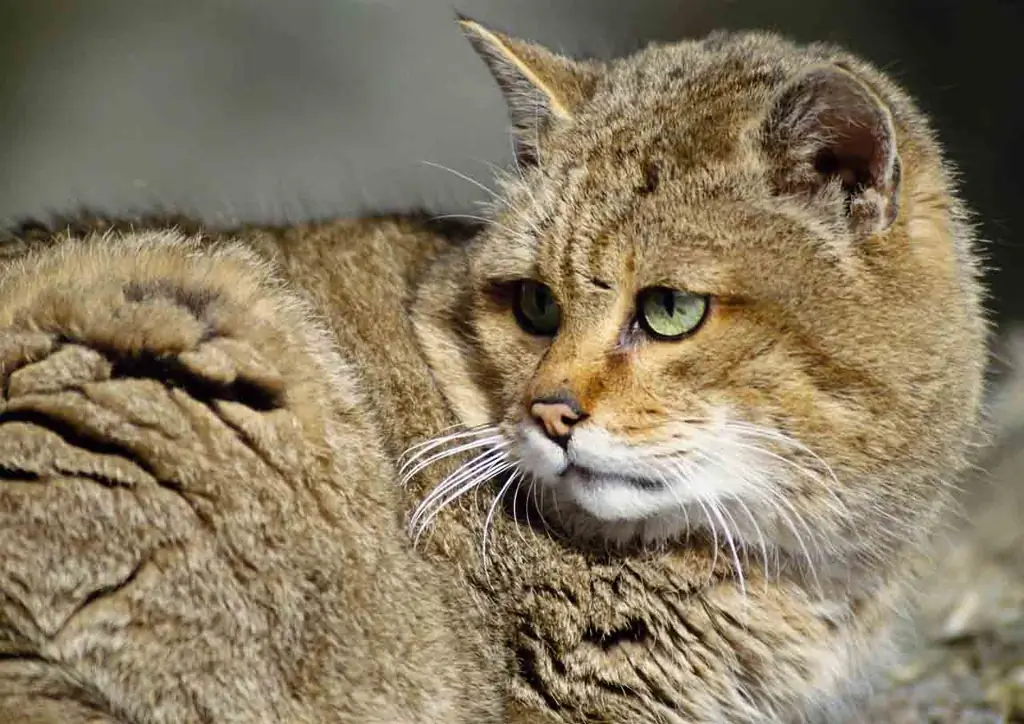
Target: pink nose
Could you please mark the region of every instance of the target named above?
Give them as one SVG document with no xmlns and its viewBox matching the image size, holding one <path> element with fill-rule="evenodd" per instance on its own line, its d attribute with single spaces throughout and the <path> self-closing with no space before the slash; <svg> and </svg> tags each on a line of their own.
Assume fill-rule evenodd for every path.
<svg viewBox="0 0 1024 724">
<path fill-rule="evenodd" d="M 585 416 L 567 402 L 558 401 L 556 402 L 534 402 L 530 408 L 530 415 L 541 424 L 549 438 L 565 448 L 567 444 L 572 431 L 572 427 Z"/>
</svg>

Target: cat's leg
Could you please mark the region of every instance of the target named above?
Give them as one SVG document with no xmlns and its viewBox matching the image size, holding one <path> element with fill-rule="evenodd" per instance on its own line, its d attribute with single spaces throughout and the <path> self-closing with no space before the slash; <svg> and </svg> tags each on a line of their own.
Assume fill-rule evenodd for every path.
<svg viewBox="0 0 1024 724">
<path fill-rule="evenodd" d="M 71 242 L 0 271 L 0 640 L 15 642 L 0 651 L 0 711 L 21 706 L 42 721 L 225 722 L 490 722 L 498 692 L 464 650 L 439 600 L 437 576 L 412 555 L 400 530 L 390 488 L 394 474 L 354 388 L 350 372 L 300 300 L 285 290 L 253 255 L 235 247 L 199 248 L 171 233 Z M 74 692 L 63 700 L 32 683 L 36 671 Z"/>
</svg>

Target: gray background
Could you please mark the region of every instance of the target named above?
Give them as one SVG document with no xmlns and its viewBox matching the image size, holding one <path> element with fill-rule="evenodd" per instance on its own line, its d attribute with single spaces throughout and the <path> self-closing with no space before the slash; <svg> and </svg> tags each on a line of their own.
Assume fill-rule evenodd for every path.
<svg viewBox="0 0 1024 724">
<path fill-rule="evenodd" d="M 1024 120 L 1020 52 L 1024 29 L 1020 4 L 987 0 L 851 0 L 831 2 L 804 0 L 227 0 L 3 0 L 0 4 L 0 219 L 7 222 L 88 208 L 122 214 L 160 209 L 195 213 L 211 223 L 295 220 L 419 206 L 442 211 L 472 211 L 485 192 L 422 161 L 440 163 L 488 183 L 489 165 L 511 160 L 504 111 L 496 89 L 453 23 L 455 10 L 569 53 L 605 56 L 625 52 L 649 41 L 699 35 L 715 27 L 771 27 L 804 40 L 825 39 L 841 42 L 891 71 L 934 114 L 951 155 L 962 169 L 968 198 L 978 211 L 1000 270 L 993 275 L 996 308 L 1005 316 L 1024 317 L 1024 295 L 1015 289 L 1024 260 L 1018 239 L 1024 228 L 1021 125 Z"/>
</svg>

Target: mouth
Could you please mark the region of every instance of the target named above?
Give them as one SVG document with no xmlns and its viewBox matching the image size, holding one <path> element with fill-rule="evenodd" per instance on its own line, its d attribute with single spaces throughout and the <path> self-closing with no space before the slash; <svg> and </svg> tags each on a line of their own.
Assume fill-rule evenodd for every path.
<svg viewBox="0 0 1024 724">
<path fill-rule="evenodd" d="M 646 490 L 653 490 L 660 487 L 658 483 L 649 479 L 633 475 L 616 472 L 612 474 L 604 473 L 591 468 L 574 463 L 570 463 L 558 476 L 562 479 L 567 479 L 583 485 L 596 485 L 602 482 L 613 480 L 620 483 L 627 483 Z"/>
</svg>

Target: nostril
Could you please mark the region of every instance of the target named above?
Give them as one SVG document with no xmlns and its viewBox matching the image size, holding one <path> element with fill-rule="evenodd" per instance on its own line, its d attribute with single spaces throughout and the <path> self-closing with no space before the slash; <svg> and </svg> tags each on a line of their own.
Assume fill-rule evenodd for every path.
<svg viewBox="0 0 1024 724">
<path fill-rule="evenodd" d="M 569 413 L 563 413 L 561 419 L 562 422 L 568 429 L 582 422 L 590 416 L 585 413 L 567 412 Z"/>
</svg>

